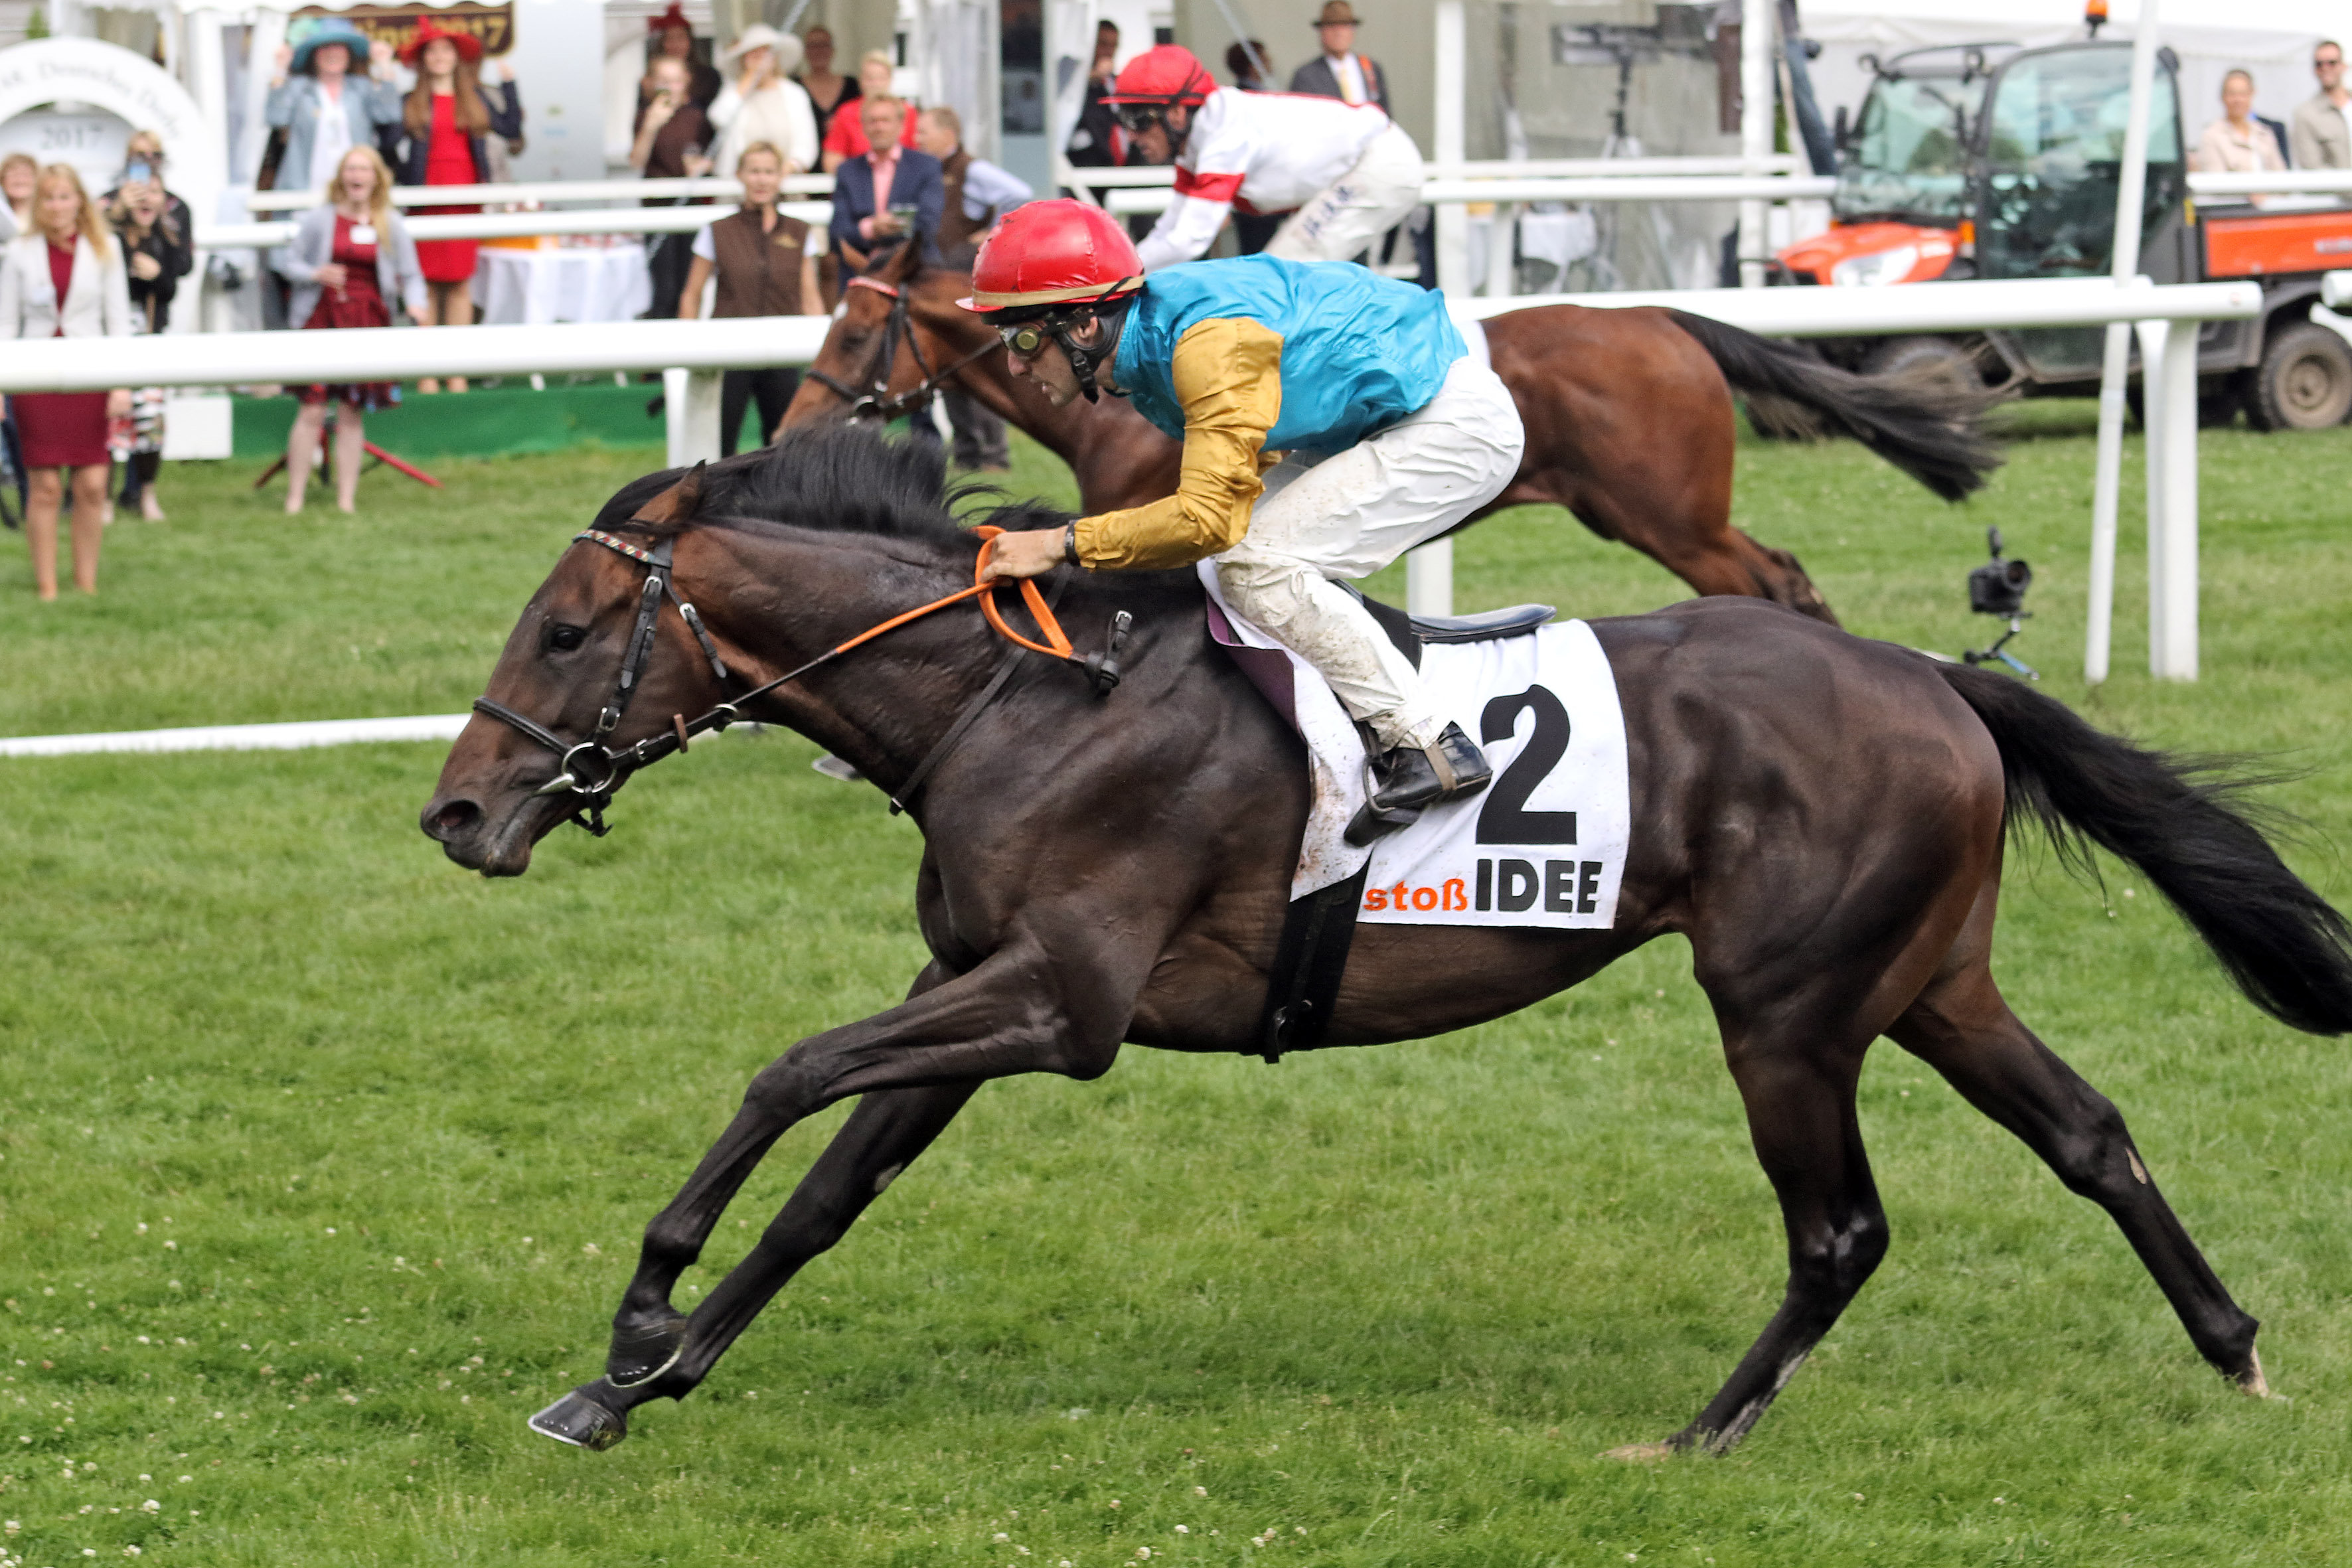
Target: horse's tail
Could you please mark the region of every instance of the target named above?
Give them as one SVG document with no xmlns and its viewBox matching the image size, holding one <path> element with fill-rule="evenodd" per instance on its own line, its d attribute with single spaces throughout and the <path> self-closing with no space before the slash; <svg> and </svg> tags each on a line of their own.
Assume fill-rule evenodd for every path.
<svg viewBox="0 0 2352 1568">
<path fill-rule="evenodd" d="M 2094 728 L 2063 704 L 2006 677 L 1960 666 L 1938 665 L 1938 671 L 1990 731 L 2003 761 L 2010 828 L 2038 822 L 2064 856 L 2084 862 L 2088 839 L 2137 867 L 2196 930 L 2250 1001 L 2295 1029 L 2329 1036 L 2352 1031 L 2352 935 L 2343 916 L 2285 866 L 2263 834 L 2232 798 L 2245 786 L 2215 776 L 2213 760 L 2179 757 L 2146 750 Z"/>
<path fill-rule="evenodd" d="M 1809 435 L 1843 432 L 1855 438 L 1947 500 L 1958 500 L 1981 488 L 2003 460 L 1998 447 L 1980 429 L 1981 417 L 2003 395 L 1959 384 L 1929 369 L 1866 376 L 1842 370 L 1799 345 L 1763 337 L 1708 318 L 1672 310 L 1666 313 L 1709 353 L 1732 388 L 1748 399 L 1752 415 L 1779 431 Z"/>
</svg>

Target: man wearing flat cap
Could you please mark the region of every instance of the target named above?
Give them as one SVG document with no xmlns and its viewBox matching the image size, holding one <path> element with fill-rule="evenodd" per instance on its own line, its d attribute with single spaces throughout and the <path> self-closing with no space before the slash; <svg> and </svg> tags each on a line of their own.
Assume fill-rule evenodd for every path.
<svg viewBox="0 0 2352 1568">
<path fill-rule="evenodd" d="M 1339 99 L 1351 104 L 1372 103 L 1392 115 L 1385 73 L 1371 58 L 1355 52 L 1356 33 L 1360 22 L 1348 0 L 1328 0 L 1313 23 L 1321 43 L 1321 54 L 1295 71 L 1288 87 L 1291 92 Z"/>
</svg>

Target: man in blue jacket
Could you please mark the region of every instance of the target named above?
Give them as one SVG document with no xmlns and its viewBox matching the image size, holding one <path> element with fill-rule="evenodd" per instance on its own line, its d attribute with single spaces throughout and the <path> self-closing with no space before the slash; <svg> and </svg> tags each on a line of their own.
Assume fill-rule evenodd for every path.
<svg viewBox="0 0 2352 1568">
<path fill-rule="evenodd" d="M 861 122 L 870 151 L 846 162 L 836 170 L 831 234 L 841 258 L 844 278 L 864 269 L 874 257 L 912 238 L 933 253 L 944 208 L 944 178 L 940 162 L 921 151 L 899 144 L 906 105 L 894 96 L 872 95 L 859 100 Z"/>
</svg>

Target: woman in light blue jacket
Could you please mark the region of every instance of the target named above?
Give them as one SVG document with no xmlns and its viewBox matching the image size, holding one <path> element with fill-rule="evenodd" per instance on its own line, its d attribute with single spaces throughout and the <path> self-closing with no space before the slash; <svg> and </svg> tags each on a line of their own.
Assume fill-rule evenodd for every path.
<svg viewBox="0 0 2352 1568">
<path fill-rule="evenodd" d="M 389 45 L 373 46 L 353 25 L 332 17 L 313 29 L 292 50 L 281 51 L 279 74 L 273 82 L 264 110 L 267 123 L 288 132 L 274 186 L 281 191 L 319 190 L 330 184 L 342 153 L 352 146 L 374 146 L 379 128 L 399 124 L 403 108 L 394 85 L 352 72 L 364 60 L 373 69 L 382 69 L 392 57 Z"/>
</svg>

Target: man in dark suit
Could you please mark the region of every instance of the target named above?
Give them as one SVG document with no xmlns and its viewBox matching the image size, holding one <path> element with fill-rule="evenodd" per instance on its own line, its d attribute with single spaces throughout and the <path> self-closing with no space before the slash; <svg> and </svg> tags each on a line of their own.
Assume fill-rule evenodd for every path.
<svg viewBox="0 0 2352 1568">
<path fill-rule="evenodd" d="M 910 240 L 924 247 L 927 260 L 937 261 L 936 240 L 943 216 L 945 189 L 942 164 L 934 157 L 899 142 L 906 104 L 889 95 L 871 95 L 857 100 L 869 151 L 836 169 L 830 233 L 842 258 L 844 279 L 864 269 L 874 257 Z"/>
<path fill-rule="evenodd" d="M 1328 0 L 1314 23 L 1321 46 L 1321 54 L 1294 71 L 1288 89 L 1291 92 L 1342 99 L 1350 103 L 1372 102 L 1393 117 L 1385 71 L 1370 58 L 1355 52 L 1356 33 L 1360 23 L 1349 0 Z M 1378 247 L 1383 262 L 1395 254 L 1400 232 L 1410 233 L 1422 287 L 1435 288 L 1434 236 L 1428 207 L 1421 207 Z"/>
<path fill-rule="evenodd" d="M 1338 98 L 1351 103 L 1373 102 L 1393 117 L 1385 74 L 1370 58 L 1354 52 L 1356 34 L 1360 22 L 1348 0 L 1328 0 L 1314 24 L 1321 43 L 1321 53 L 1294 72 L 1288 89 L 1295 93 Z"/>
</svg>

